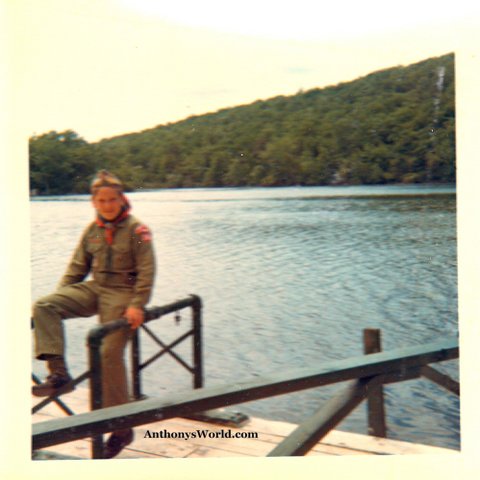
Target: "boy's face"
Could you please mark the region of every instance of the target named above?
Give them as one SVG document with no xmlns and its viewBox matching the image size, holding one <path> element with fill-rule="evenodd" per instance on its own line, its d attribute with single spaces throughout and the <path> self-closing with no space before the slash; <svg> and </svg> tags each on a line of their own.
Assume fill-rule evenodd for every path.
<svg viewBox="0 0 480 480">
<path fill-rule="evenodd" d="M 124 202 L 122 196 L 115 188 L 107 187 L 100 187 L 92 198 L 92 202 L 94 207 L 101 217 L 110 221 L 115 219 L 120 213 Z"/>
</svg>

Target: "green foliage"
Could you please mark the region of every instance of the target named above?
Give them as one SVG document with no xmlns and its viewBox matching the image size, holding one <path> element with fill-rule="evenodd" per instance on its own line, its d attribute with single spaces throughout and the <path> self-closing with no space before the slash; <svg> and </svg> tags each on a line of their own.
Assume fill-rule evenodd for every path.
<svg viewBox="0 0 480 480">
<path fill-rule="evenodd" d="M 52 132 L 30 139 L 30 149 L 29 153 L 30 167 L 30 189 L 35 192 L 46 194 L 77 193 L 87 191 L 89 182 L 96 168 L 91 154 L 92 148 L 87 142 L 79 137 L 75 132 L 70 130 L 60 133 Z"/>
<path fill-rule="evenodd" d="M 70 131 L 62 133 L 52 132 L 30 139 L 31 187 L 41 194 L 52 194 L 87 191 L 88 181 L 97 168 L 107 168 L 126 180 L 130 188 L 208 187 L 362 184 L 401 182 L 455 182 L 455 149 L 454 56 L 450 54 L 405 67 L 398 67 L 376 72 L 354 81 L 320 89 L 315 89 L 288 97 L 282 96 L 201 116 L 194 116 L 182 121 L 89 144 Z"/>
</svg>

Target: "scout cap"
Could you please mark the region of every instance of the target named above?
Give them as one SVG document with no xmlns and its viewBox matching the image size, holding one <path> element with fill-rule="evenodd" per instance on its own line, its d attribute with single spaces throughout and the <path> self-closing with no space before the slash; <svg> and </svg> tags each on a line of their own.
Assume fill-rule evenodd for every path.
<svg viewBox="0 0 480 480">
<path fill-rule="evenodd" d="M 106 170 L 102 170 L 97 173 L 95 177 L 92 181 L 90 187 L 92 195 L 97 192 L 99 188 L 104 187 L 109 187 L 117 189 L 119 192 L 123 192 L 123 187 L 122 183 L 119 178 L 112 174 Z"/>
</svg>

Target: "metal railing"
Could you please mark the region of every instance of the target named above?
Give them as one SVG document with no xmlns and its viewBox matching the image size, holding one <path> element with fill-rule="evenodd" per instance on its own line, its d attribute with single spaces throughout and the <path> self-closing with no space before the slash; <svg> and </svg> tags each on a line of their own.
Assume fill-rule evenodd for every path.
<svg viewBox="0 0 480 480">
<path fill-rule="evenodd" d="M 141 327 L 162 349 L 143 363 L 140 358 L 140 346 L 138 330 L 135 331 L 132 340 L 132 375 L 133 397 L 138 400 L 142 397 L 141 388 L 141 371 L 162 356 L 168 353 L 176 361 L 191 373 L 193 378 L 193 388 L 197 389 L 203 387 L 203 373 L 201 327 L 201 313 L 202 305 L 200 297 L 194 295 L 164 306 L 148 308 L 145 313 L 145 320 Z M 90 404 L 91 410 L 96 410 L 102 407 L 102 372 L 101 349 L 104 338 L 115 331 L 129 326 L 127 320 L 123 318 L 96 327 L 89 331 L 87 343 L 89 350 L 90 380 Z M 170 344 L 166 344 L 146 326 L 148 322 L 159 319 L 168 314 L 178 312 L 185 308 L 192 308 L 192 327 Z M 189 337 L 192 337 L 193 365 L 191 366 L 172 350 Z M 92 440 L 92 458 L 103 458 L 103 435 L 95 435 Z"/>
<path fill-rule="evenodd" d="M 133 334 L 131 344 L 131 376 L 133 396 L 137 400 L 143 398 L 141 375 L 141 371 L 166 354 L 168 354 L 192 375 L 193 389 L 203 388 L 202 321 L 202 302 L 200 297 L 195 294 L 188 297 L 163 306 L 145 308 L 145 316 L 144 323 Z M 71 416 L 75 414 L 59 397 L 73 385 L 73 387 L 88 379 L 90 380 L 90 410 L 96 410 L 102 407 L 102 373 L 101 348 L 104 338 L 115 331 L 130 326 L 124 317 L 95 327 L 89 331 L 87 338 L 89 369 L 58 390 L 55 394 L 44 399 L 32 408 L 32 413 L 35 413 L 54 401 L 67 415 Z M 169 344 L 162 341 L 146 324 L 172 313 L 176 314 L 176 321 L 180 320 L 179 312 L 189 307 L 192 311 L 191 322 L 191 328 Z M 139 330 L 145 331 L 161 349 L 142 363 L 141 357 Z M 173 349 L 190 337 L 192 338 L 192 358 L 191 365 L 176 353 Z M 98 435 L 93 438 L 92 451 L 93 458 L 101 458 L 103 451 L 103 437 Z M 32 378 L 37 385 L 40 381 L 33 373 Z"/>
<path fill-rule="evenodd" d="M 345 390 L 330 400 L 270 452 L 268 456 L 280 456 L 303 455 L 308 451 L 378 387 L 387 384 L 405 381 L 423 376 L 456 393 L 460 391 L 456 381 L 432 374 L 429 364 L 455 359 L 459 356 L 458 339 L 452 338 L 429 344 L 366 355 L 360 357 L 328 362 L 320 368 L 307 368 L 274 374 L 261 380 L 256 379 L 245 382 L 200 389 L 167 398 L 151 398 L 70 417 L 34 424 L 32 442 L 34 450 L 111 431 L 118 428 L 128 428 L 189 414 L 211 408 L 217 408 L 346 381 L 350 381 Z"/>
</svg>

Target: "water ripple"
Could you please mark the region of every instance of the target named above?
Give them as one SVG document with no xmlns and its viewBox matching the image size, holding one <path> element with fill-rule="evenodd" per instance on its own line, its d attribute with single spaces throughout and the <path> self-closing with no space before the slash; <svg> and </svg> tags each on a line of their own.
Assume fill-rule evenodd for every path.
<svg viewBox="0 0 480 480">
<path fill-rule="evenodd" d="M 131 193 L 134 214 L 151 226 L 158 260 L 158 272 L 152 304 L 162 304 L 192 293 L 200 294 L 205 304 L 204 341 L 206 385 L 236 381 L 281 370 L 322 364 L 328 361 L 362 354 L 362 328 L 382 328 L 384 349 L 415 345 L 457 333 L 457 304 L 455 196 L 448 191 L 410 187 L 324 189 L 320 188 L 191 190 Z M 416 381 L 387 387 L 388 432 L 392 437 L 455 448 L 459 446 L 459 400 L 442 393 L 432 383 Z M 83 228 L 92 216 L 90 204 L 79 196 L 72 210 L 72 199 L 32 202 L 32 296 L 36 298 L 51 291 L 58 281 Z M 328 387 L 241 405 L 243 412 L 286 421 L 300 422 L 333 394 L 335 387 Z M 169 360 L 145 372 L 150 395 L 190 387 L 189 376 Z M 96 319 L 67 321 L 70 363 L 80 374 L 85 364 L 84 336 Z M 341 424 L 343 429 L 365 432 L 365 413 L 362 406 Z M 172 337 L 180 331 L 169 321 L 160 326 L 164 335 Z M 448 362 L 447 371 L 453 376 L 458 375 L 458 362 Z M 146 345 L 145 356 L 153 348 Z"/>
</svg>

